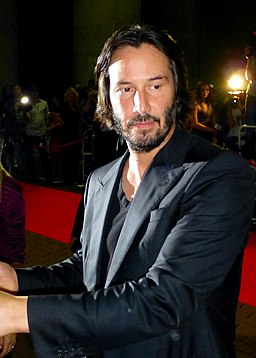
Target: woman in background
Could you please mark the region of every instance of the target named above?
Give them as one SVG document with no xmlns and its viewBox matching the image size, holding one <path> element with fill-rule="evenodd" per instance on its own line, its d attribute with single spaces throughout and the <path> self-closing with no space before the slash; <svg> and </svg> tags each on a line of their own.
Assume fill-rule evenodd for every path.
<svg viewBox="0 0 256 358">
<path fill-rule="evenodd" d="M 200 82 L 195 89 L 195 112 L 191 119 L 192 133 L 201 137 L 211 142 L 216 143 L 216 137 L 218 132 L 215 128 L 216 122 L 214 113 L 213 108 L 211 104 L 211 89 L 209 84 Z"/>
<path fill-rule="evenodd" d="M 4 168 L 0 161 L 0 260 L 12 265 L 16 267 L 21 265 L 24 263 L 25 255 L 25 221 L 26 219 L 25 206 L 22 188 Z M 11 352 L 15 345 L 16 341 L 16 334 L 11 334 L 0 338 L 0 358 L 6 356 L 11 357 Z"/>
</svg>

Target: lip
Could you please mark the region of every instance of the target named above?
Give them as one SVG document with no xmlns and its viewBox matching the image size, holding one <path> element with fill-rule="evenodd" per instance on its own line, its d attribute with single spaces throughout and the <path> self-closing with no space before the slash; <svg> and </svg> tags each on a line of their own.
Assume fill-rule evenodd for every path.
<svg viewBox="0 0 256 358">
<path fill-rule="evenodd" d="M 135 127 L 139 129 L 150 129 L 155 125 L 155 121 L 147 121 L 145 122 L 141 122 L 134 124 L 134 128 Z"/>
</svg>

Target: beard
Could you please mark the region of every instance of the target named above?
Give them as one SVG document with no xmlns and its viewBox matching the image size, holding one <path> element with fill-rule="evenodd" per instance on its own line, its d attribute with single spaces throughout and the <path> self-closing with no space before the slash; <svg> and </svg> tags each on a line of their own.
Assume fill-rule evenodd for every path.
<svg viewBox="0 0 256 358">
<path fill-rule="evenodd" d="M 122 125 L 121 119 L 114 113 L 113 114 L 114 127 L 118 134 L 122 136 L 132 150 L 136 152 L 148 152 L 158 147 L 165 139 L 169 133 L 176 119 L 176 108 L 174 104 L 167 108 L 164 114 L 165 119 L 163 127 L 160 127 L 161 122 L 159 117 L 154 116 L 147 114 L 137 116 L 127 121 L 127 129 L 124 129 Z M 159 128 L 153 135 L 151 130 L 142 129 L 139 131 L 139 135 L 134 135 L 129 129 L 138 123 L 144 123 L 142 122 L 153 121 L 159 123 Z"/>
</svg>

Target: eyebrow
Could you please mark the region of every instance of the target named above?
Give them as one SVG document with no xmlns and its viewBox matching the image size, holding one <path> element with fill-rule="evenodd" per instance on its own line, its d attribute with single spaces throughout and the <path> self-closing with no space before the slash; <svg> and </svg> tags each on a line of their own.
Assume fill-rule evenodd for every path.
<svg viewBox="0 0 256 358">
<path fill-rule="evenodd" d="M 118 85 L 127 85 L 133 83 L 129 81 L 119 81 L 115 84 Z"/>
<path fill-rule="evenodd" d="M 147 81 L 163 80 L 167 80 L 168 82 L 168 77 L 166 76 L 159 76 L 161 75 L 153 77 L 147 79 Z M 127 85 L 133 83 L 130 81 L 123 81 L 121 80 L 117 82 L 116 85 Z"/>
<path fill-rule="evenodd" d="M 156 76 L 148 79 L 150 80 L 148 81 L 160 80 L 165 79 L 163 80 L 168 80 L 168 77 L 166 76 Z"/>
</svg>

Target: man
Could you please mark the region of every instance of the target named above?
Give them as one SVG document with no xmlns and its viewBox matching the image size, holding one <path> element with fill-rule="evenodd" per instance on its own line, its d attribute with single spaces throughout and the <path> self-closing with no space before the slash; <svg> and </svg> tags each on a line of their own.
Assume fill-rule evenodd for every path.
<svg viewBox="0 0 256 358">
<path fill-rule="evenodd" d="M 249 44 L 245 50 L 246 63 L 245 76 L 248 82 L 246 91 L 245 110 L 245 124 L 251 126 L 256 126 L 256 32 L 254 32 L 251 40 Z M 252 164 L 256 165 L 256 134 L 254 128 L 247 128 L 246 133 L 245 144 L 243 148 L 242 147 L 243 156 L 251 161 Z"/>
<path fill-rule="evenodd" d="M 239 290 L 243 251 L 246 244 L 254 202 L 254 184 L 250 169 L 245 161 L 235 153 L 225 151 L 199 138 L 194 137 L 182 129 L 181 122 L 189 112 L 190 106 L 185 69 L 178 45 L 166 33 L 146 27 L 132 26 L 118 31 L 107 41 L 98 59 L 96 73 L 99 84 L 98 117 L 113 126 L 126 140 L 129 149 L 124 156 L 92 173 L 86 185 L 84 222 L 81 238 L 82 248 L 70 259 L 50 267 L 35 267 L 16 271 L 3 263 L 0 268 L 0 282 L 3 289 L 10 292 L 19 292 L 19 298 L 3 292 L 0 296 L 1 335 L 13 332 L 31 332 L 37 358 L 86 356 L 110 358 L 190 358 L 235 357 L 233 342 L 235 333 L 235 313 Z M 81 293 L 69 294 L 66 290 L 75 290 L 83 281 L 84 287 Z"/>
<path fill-rule="evenodd" d="M 26 169 L 31 178 L 34 179 L 38 176 L 34 160 L 34 156 L 33 152 L 35 147 L 37 149 L 41 162 L 42 168 L 47 179 L 51 178 L 50 177 L 50 167 L 48 155 L 48 151 L 46 147 L 46 125 L 48 120 L 49 112 L 48 103 L 40 98 L 40 89 L 36 86 L 32 86 L 30 90 L 30 96 L 31 106 L 28 111 L 24 111 L 24 115 L 26 123 L 24 139 L 25 149 L 26 165 Z"/>
</svg>

